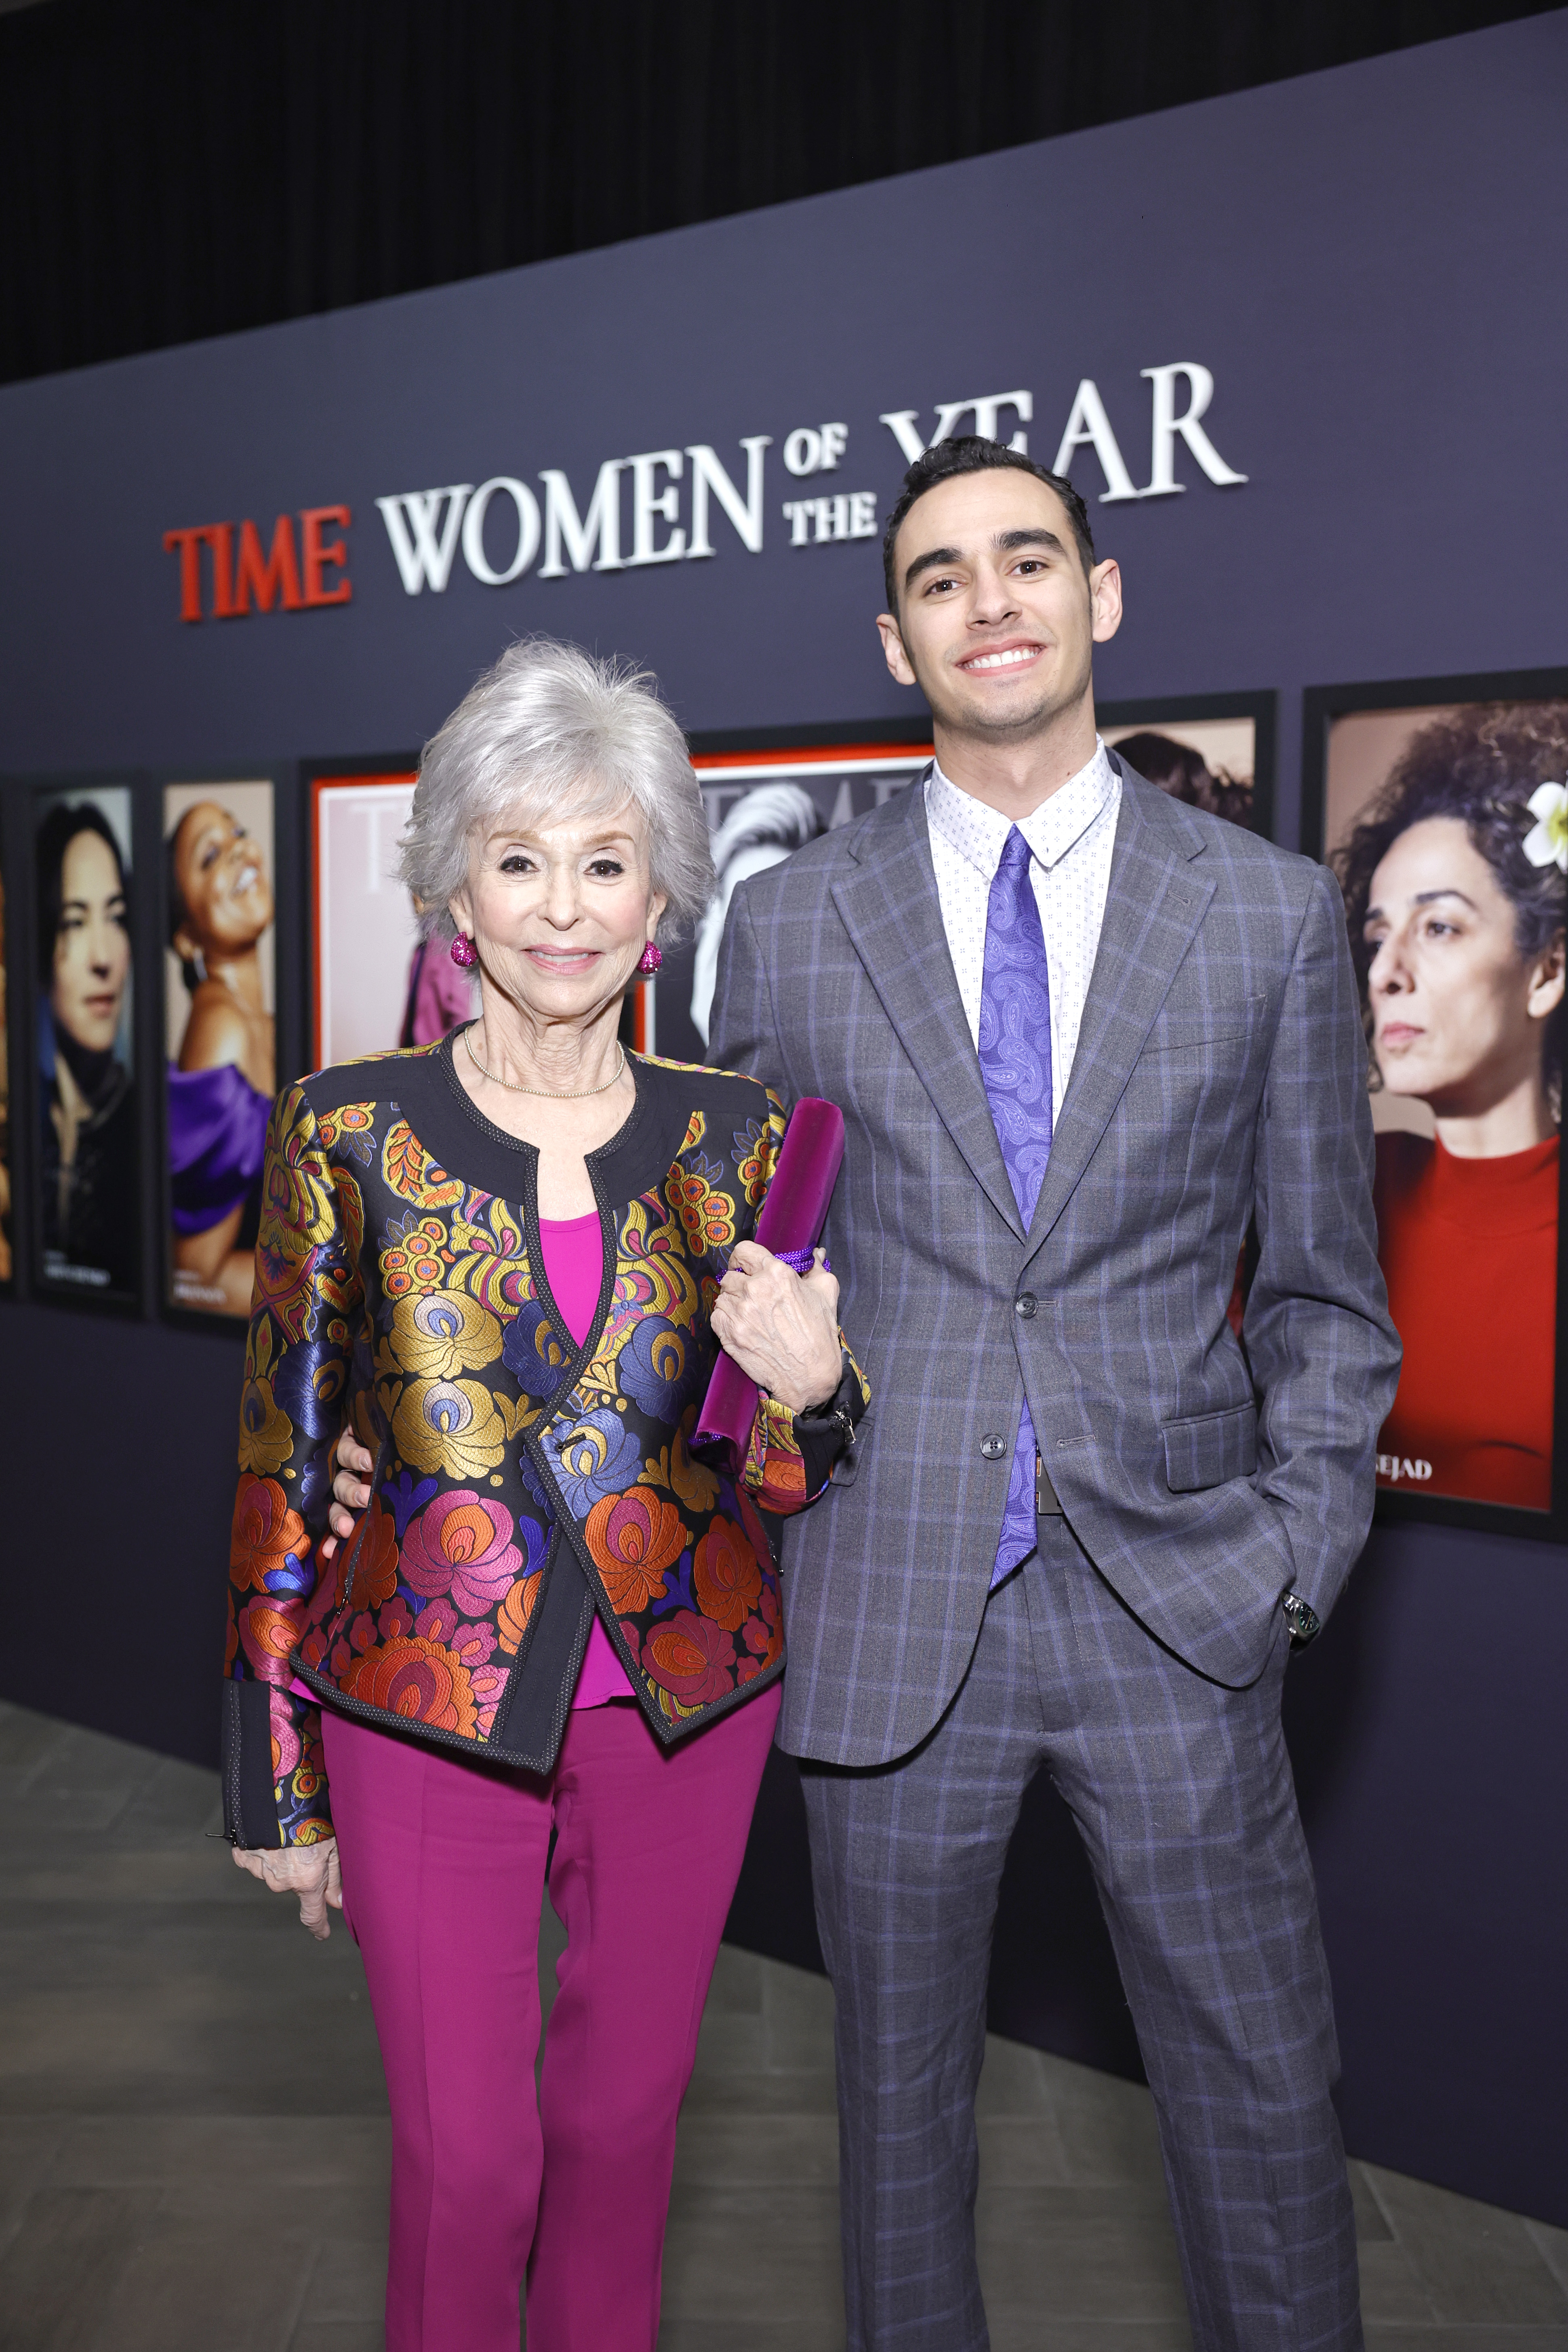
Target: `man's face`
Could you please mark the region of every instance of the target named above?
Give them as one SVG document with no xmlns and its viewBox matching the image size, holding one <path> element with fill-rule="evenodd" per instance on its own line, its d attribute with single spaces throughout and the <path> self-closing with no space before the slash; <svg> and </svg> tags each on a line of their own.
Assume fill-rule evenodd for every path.
<svg viewBox="0 0 1568 2352">
<path fill-rule="evenodd" d="M 917 500 L 900 526 L 893 555 L 900 613 L 878 619 L 889 669 L 900 683 L 920 685 L 938 722 L 957 732 L 1005 740 L 1029 738 L 1090 694 L 1092 645 L 1113 635 L 1121 619 L 1120 577 L 1114 562 L 1100 562 L 1087 578 L 1066 508 L 1050 487 L 1016 468 L 993 468 L 944 480 Z"/>
</svg>

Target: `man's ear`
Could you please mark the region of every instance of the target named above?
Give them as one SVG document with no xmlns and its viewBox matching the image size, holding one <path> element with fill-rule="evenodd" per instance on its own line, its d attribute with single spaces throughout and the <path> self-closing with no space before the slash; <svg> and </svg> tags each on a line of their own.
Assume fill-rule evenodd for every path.
<svg viewBox="0 0 1568 2352">
<path fill-rule="evenodd" d="M 1103 643 L 1113 637 L 1121 625 L 1123 612 L 1122 593 L 1119 566 L 1115 559 L 1108 559 L 1095 566 L 1089 575 L 1093 642 Z"/>
<path fill-rule="evenodd" d="M 892 614 L 883 613 L 878 616 L 877 625 L 888 667 L 894 679 L 901 685 L 913 686 L 918 682 L 904 646 L 898 621 Z"/>
</svg>

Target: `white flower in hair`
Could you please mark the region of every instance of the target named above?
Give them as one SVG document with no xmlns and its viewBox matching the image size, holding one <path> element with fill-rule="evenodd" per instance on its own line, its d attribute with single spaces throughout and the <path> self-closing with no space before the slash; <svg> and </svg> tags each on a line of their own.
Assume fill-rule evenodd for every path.
<svg viewBox="0 0 1568 2352">
<path fill-rule="evenodd" d="M 1553 863 L 1568 873 L 1568 782 L 1547 782 L 1540 785 L 1531 797 L 1527 807 L 1536 822 L 1521 845 L 1527 857 L 1536 867 Z"/>
</svg>

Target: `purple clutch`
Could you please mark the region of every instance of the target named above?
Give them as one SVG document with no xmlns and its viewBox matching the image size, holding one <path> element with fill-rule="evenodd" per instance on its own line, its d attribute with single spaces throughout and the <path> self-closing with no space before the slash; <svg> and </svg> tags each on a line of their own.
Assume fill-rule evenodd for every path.
<svg viewBox="0 0 1568 2352">
<path fill-rule="evenodd" d="M 761 1246 L 805 1269 L 820 1234 L 842 1162 L 845 1145 L 844 1118 L 837 1106 L 822 1098 L 802 1097 L 795 1104 L 753 1238 Z M 725 1445 L 735 1468 L 744 1457 L 760 1395 L 757 1386 L 727 1354 L 721 1352 L 700 1412 L 692 1444 L 717 1443 Z"/>
</svg>

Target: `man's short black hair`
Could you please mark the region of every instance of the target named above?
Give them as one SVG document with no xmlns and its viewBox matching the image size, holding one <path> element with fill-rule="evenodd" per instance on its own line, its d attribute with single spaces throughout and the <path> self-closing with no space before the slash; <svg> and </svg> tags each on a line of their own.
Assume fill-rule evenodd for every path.
<svg viewBox="0 0 1568 2352">
<path fill-rule="evenodd" d="M 975 435 L 937 441 L 908 468 L 900 498 L 889 516 L 883 540 L 883 562 L 888 610 L 897 615 L 899 605 L 892 554 L 899 530 L 913 504 L 939 483 L 957 476 L 994 469 L 1016 469 L 1027 473 L 1053 490 L 1067 509 L 1087 578 L 1096 559 L 1086 504 L 1068 479 L 996 441 Z"/>
</svg>

